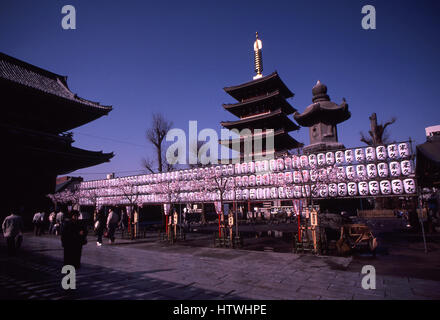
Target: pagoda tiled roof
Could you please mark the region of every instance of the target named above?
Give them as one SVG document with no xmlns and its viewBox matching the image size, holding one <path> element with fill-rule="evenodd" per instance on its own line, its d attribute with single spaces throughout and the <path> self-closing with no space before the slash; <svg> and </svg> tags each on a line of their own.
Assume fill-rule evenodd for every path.
<svg viewBox="0 0 440 320">
<path fill-rule="evenodd" d="M 17 59 L 0 52 L 0 79 L 12 82 L 22 86 L 38 90 L 46 94 L 56 96 L 70 101 L 76 104 L 85 106 L 90 108 L 85 108 L 99 113 L 106 114 L 113 110 L 111 106 L 100 105 L 99 103 L 84 99 L 71 92 L 67 84 L 67 77 L 56 74 L 33 65 Z"/>
<path fill-rule="evenodd" d="M 240 117 L 249 109 L 264 105 L 274 108 L 280 108 L 287 114 L 291 114 L 296 111 L 289 103 L 287 100 L 282 97 L 279 90 L 252 98 L 243 101 L 238 103 L 232 104 L 223 104 L 223 106 L 226 110 L 239 117 Z"/>
<path fill-rule="evenodd" d="M 267 124 L 271 123 L 272 121 L 274 125 L 276 120 L 276 127 L 272 127 L 275 129 L 282 128 L 289 132 L 293 130 L 297 130 L 300 128 L 293 121 L 289 119 L 280 107 L 279 109 L 259 115 L 249 117 L 235 121 L 225 121 L 221 122 L 221 125 L 229 129 L 238 128 L 236 129 L 247 128 L 259 128 L 263 129 L 265 126 L 267 129 Z"/>
<path fill-rule="evenodd" d="M 227 87 L 224 88 L 225 91 L 234 98 L 239 101 L 260 95 L 267 92 L 272 92 L 278 89 L 284 98 L 290 98 L 294 96 L 294 94 L 288 88 L 281 79 L 276 71 L 271 74 L 267 76 L 248 82 L 239 85 Z"/>
<path fill-rule="evenodd" d="M 291 136 L 289 135 L 287 131 L 283 129 L 279 129 L 274 132 L 275 145 L 279 144 L 284 148 L 288 150 L 296 148 L 303 146 L 303 144 L 299 142 Z M 228 140 L 219 140 L 219 144 L 223 145 L 229 148 L 233 148 L 234 146 L 239 144 L 240 140 L 240 145 L 245 141 L 246 137 L 241 137 L 237 138 L 231 138 Z M 261 138 L 265 139 L 266 135 L 260 134 L 262 135 L 252 135 L 253 139 L 256 137 L 261 136 Z M 235 151 L 240 151 L 239 149 Z"/>
</svg>

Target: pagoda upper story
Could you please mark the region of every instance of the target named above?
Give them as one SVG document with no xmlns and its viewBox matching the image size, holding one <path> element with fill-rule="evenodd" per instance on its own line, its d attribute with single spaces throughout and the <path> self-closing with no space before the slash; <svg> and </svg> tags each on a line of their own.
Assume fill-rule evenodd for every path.
<svg viewBox="0 0 440 320">
<path fill-rule="evenodd" d="M 306 108 L 303 113 L 295 112 L 294 115 L 294 119 L 302 126 L 309 127 L 310 144 L 304 148 L 304 152 L 315 152 L 332 150 L 345 148 L 343 144 L 339 143 L 337 131 L 337 124 L 348 120 L 351 116 L 348 106 L 344 98 L 342 103 L 339 105 L 331 101 L 329 96 L 327 94 L 327 86 L 319 81 L 316 84 L 312 89 L 313 96 L 312 101 L 313 103 Z"/>
<path fill-rule="evenodd" d="M 225 92 L 238 101 L 237 103 L 229 104 L 223 104 L 223 108 L 241 119 L 233 121 L 224 121 L 220 124 L 229 130 L 236 129 L 240 131 L 247 128 L 251 132 L 250 136 L 243 134 L 235 139 L 224 140 L 219 142 L 225 146 L 239 152 L 241 159 L 245 157 L 243 144 L 246 139 L 250 138 L 254 141 L 260 139 L 263 147 L 261 156 L 278 155 L 303 145 L 289 135 L 289 132 L 298 130 L 299 126 L 294 123 L 288 116 L 296 111 L 286 99 L 294 97 L 294 95 L 284 83 L 276 71 L 267 76 L 262 76 L 262 57 L 261 55 L 262 43 L 257 34 L 257 38 L 254 44 L 255 62 L 255 67 L 256 75 L 253 81 L 248 82 L 238 85 L 224 88 Z M 266 149 L 266 133 L 273 132 L 274 141 L 274 145 L 272 149 Z M 261 154 L 252 153 L 252 158 L 257 158 Z"/>
</svg>

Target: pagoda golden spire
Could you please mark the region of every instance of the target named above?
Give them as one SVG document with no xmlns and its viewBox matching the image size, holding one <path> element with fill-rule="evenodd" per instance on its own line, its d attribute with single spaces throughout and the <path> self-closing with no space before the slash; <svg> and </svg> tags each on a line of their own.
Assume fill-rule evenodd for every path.
<svg viewBox="0 0 440 320">
<path fill-rule="evenodd" d="M 254 43 L 254 57 L 255 67 L 255 71 L 257 74 L 252 78 L 255 80 L 262 77 L 263 66 L 262 61 L 262 42 L 259 38 L 258 36 L 258 32 L 256 32 L 256 39 Z"/>
</svg>

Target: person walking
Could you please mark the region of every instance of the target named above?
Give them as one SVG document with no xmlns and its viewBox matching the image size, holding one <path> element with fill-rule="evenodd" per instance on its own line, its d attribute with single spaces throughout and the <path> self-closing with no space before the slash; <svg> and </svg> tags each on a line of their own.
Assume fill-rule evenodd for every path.
<svg viewBox="0 0 440 320">
<path fill-rule="evenodd" d="M 20 247 L 23 239 L 22 235 L 23 229 L 23 222 L 21 217 L 13 212 L 3 220 L 2 229 L 5 240 L 6 239 L 8 255 L 12 256 L 16 254 L 16 250 Z"/>
<path fill-rule="evenodd" d="M 49 229 L 48 231 L 50 235 L 54 233 L 54 228 L 56 220 L 56 215 L 55 211 L 52 211 L 49 216 Z"/>
<path fill-rule="evenodd" d="M 100 210 L 95 213 L 94 228 L 94 230 L 97 236 L 97 246 L 102 246 L 102 239 L 105 227 L 106 227 L 106 220 L 105 216 L 104 211 Z"/>
<path fill-rule="evenodd" d="M 41 213 L 40 212 L 36 212 L 33 217 L 34 230 L 35 236 L 39 236 L 40 234 L 41 217 Z"/>
<path fill-rule="evenodd" d="M 47 215 L 45 211 L 42 211 L 40 214 L 40 235 L 45 234 L 47 218 Z"/>
<path fill-rule="evenodd" d="M 78 219 L 79 215 L 78 211 L 75 210 L 70 213 L 70 217 L 65 220 L 62 230 L 61 235 L 61 239 L 62 245 L 64 249 L 64 265 L 73 265 L 76 269 L 80 268 L 81 262 L 82 247 L 87 243 L 87 229 L 83 226 L 82 222 Z"/>
<path fill-rule="evenodd" d="M 64 220 L 64 213 L 60 210 L 56 215 L 56 224 L 55 233 L 56 235 L 60 235 L 61 233 L 62 227 Z"/>
<path fill-rule="evenodd" d="M 119 218 L 116 212 L 111 209 L 110 208 L 109 214 L 107 220 L 107 225 L 108 233 L 109 243 L 113 244 L 115 240 L 115 232 L 118 224 Z"/>
</svg>

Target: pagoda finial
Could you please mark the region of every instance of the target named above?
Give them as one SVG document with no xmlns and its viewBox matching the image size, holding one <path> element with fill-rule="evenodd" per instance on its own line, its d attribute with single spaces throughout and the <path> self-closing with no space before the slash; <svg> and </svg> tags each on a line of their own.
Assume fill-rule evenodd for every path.
<svg viewBox="0 0 440 320">
<path fill-rule="evenodd" d="M 262 63 L 262 42 L 259 38 L 258 36 L 258 32 L 256 32 L 256 39 L 254 43 L 254 57 L 255 67 L 255 71 L 257 74 L 252 78 L 255 80 L 262 77 L 263 66 Z"/>
</svg>

